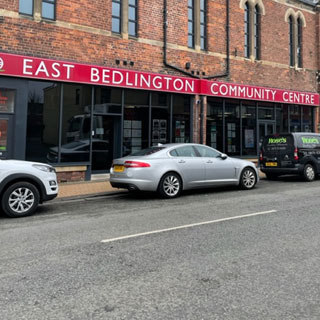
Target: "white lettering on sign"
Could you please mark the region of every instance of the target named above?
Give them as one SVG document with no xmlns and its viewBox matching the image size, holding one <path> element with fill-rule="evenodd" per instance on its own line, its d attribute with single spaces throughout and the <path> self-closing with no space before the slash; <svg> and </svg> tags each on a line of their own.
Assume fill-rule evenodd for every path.
<svg viewBox="0 0 320 320">
<path fill-rule="evenodd" d="M 23 74 L 28 75 L 33 75 L 33 73 L 29 71 L 26 70 L 31 69 L 32 69 L 32 65 L 30 65 L 28 64 L 33 62 L 33 60 L 31 59 L 23 59 Z"/>
<path fill-rule="evenodd" d="M 41 61 L 38 68 L 37 69 L 35 75 L 38 76 L 40 72 L 43 73 L 45 73 L 46 76 L 49 77 L 49 73 L 48 72 L 45 64 L 44 61 Z"/>
<path fill-rule="evenodd" d="M 56 68 L 60 67 L 60 64 L 58 63 L 53 63 L 52 65 L 52 69 L 57 73 L 52 73 L 52 76 L 55 78 L 59 78 L 61 74 L 59 69 Z"/>
</svg>

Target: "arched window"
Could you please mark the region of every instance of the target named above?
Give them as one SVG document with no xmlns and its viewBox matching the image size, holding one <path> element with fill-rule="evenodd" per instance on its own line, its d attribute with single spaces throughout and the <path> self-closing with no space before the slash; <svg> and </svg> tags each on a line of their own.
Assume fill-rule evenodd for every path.
<svg viewBox="0 0 320 320">
<path fill-rule="evenodd" d="M 246 58 L 250 58 L 251 52 L 251 33 L 250 14 L 250 8 L 248 2 L 246 2 L 245 7 L 245 15 L 244 19 L 245 29 L 245 56 Z"/>
<path fill-rule="evenodd" d="M 260 36 L 261 38 L 260 25 L 261 25 L 260 20 L 261 15 L 260 14 L 260 10 L 258 5 L 256 5 L 254 9 L 254 48 L 255 58 L 258 60 L 260 60 L 260 55 L 261 51 L 260 46 Z"/>
<path fill-rule="evenodd" d="M 290 66 L 294 66 L 295 64 L 294 39 L 294 20 L 292 16 L 290 16 L 289 19 L 289 52 Z"/>
<path fill-rule="evenodd" d="M 302 21 L 299 17 L 297 20 L 297 66 L 300 68 L 302 68 Z"/>
</svg>

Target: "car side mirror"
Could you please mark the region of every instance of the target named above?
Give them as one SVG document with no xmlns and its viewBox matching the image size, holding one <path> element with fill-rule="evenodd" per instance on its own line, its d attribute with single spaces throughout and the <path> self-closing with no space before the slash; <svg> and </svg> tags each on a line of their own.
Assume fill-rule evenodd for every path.
<svg viewBox="0 0 320 320">
<path fill-rule="evenodd" d="M 227 159 L 228 157 L 226 154 L 222 153 L 221 153 L 219 157 L 223 160 Z"/>
</svg>

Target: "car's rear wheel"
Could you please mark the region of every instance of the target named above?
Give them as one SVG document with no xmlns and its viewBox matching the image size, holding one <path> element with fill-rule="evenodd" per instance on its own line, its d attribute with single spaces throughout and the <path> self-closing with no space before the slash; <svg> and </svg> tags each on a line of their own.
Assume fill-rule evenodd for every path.
<svg viewBox="0 0 320 320">
<path fill-rule="evenodd" d="M 254 188 L 255 184 L 256 184 L 257 180 L 256 174 L 253 168 L 247 167 L 242 172 L 240 178 L 240 185 L 241 189 L 249 190 L 250 189 Z"/>
<path fill-rule="evenodd" d="M 305 181 L 311 182 L 311 181 L 315 180 L 315 176 L 316 176 L 315 170 L 313 166 L 314 165 L 308 164 L 307 163 L 304 167 L 303 173 L 303 177 Z"/>
<path fill-rule="evenodd" d="M 28 182 L 17 182 L 7 188 L 3 195 L 1 200 L 2 208 L 5 214 L 10 217 L 23 217 L 31 215 L 35 212 L 39 203 L 40 197 L 38 189 L 32 184 Z"/>
<path fill-rule="evenodd" d="M 177 197 L 181 194 L 182 188 L 182 183 L 181 179 L 178 174 L 171 172 L 173 173 L 168 173 L 163 176 L 160 181 L 158 190 L 161 196 L 165 198 L 173 198 Z"/>
</svg>

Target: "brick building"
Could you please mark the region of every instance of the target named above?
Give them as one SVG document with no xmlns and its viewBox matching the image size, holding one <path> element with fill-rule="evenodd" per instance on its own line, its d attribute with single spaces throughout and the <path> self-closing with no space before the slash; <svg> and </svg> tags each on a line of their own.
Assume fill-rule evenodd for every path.
<svg viewBox="0 0 320 320">
<path fill-rule="evenodd" d="M 319 19 L 320 3 L 316 0 L 162 0 L 58 0 L 0 0 L 0 157 L 22 159 L 53 163 L 61 173 L 59 178 L 68 180 L 90 178 L 91 173 L 109 170 L 112 159 L 158 143 L 177 142 L 201 142 L 232 155 L 244 157 L 257 157 L 260 139 L 268 133 L 284 131 L 318 131 L 318 124 L 320 52 L 319 47 L 320 28 Z"/>
</svg>

